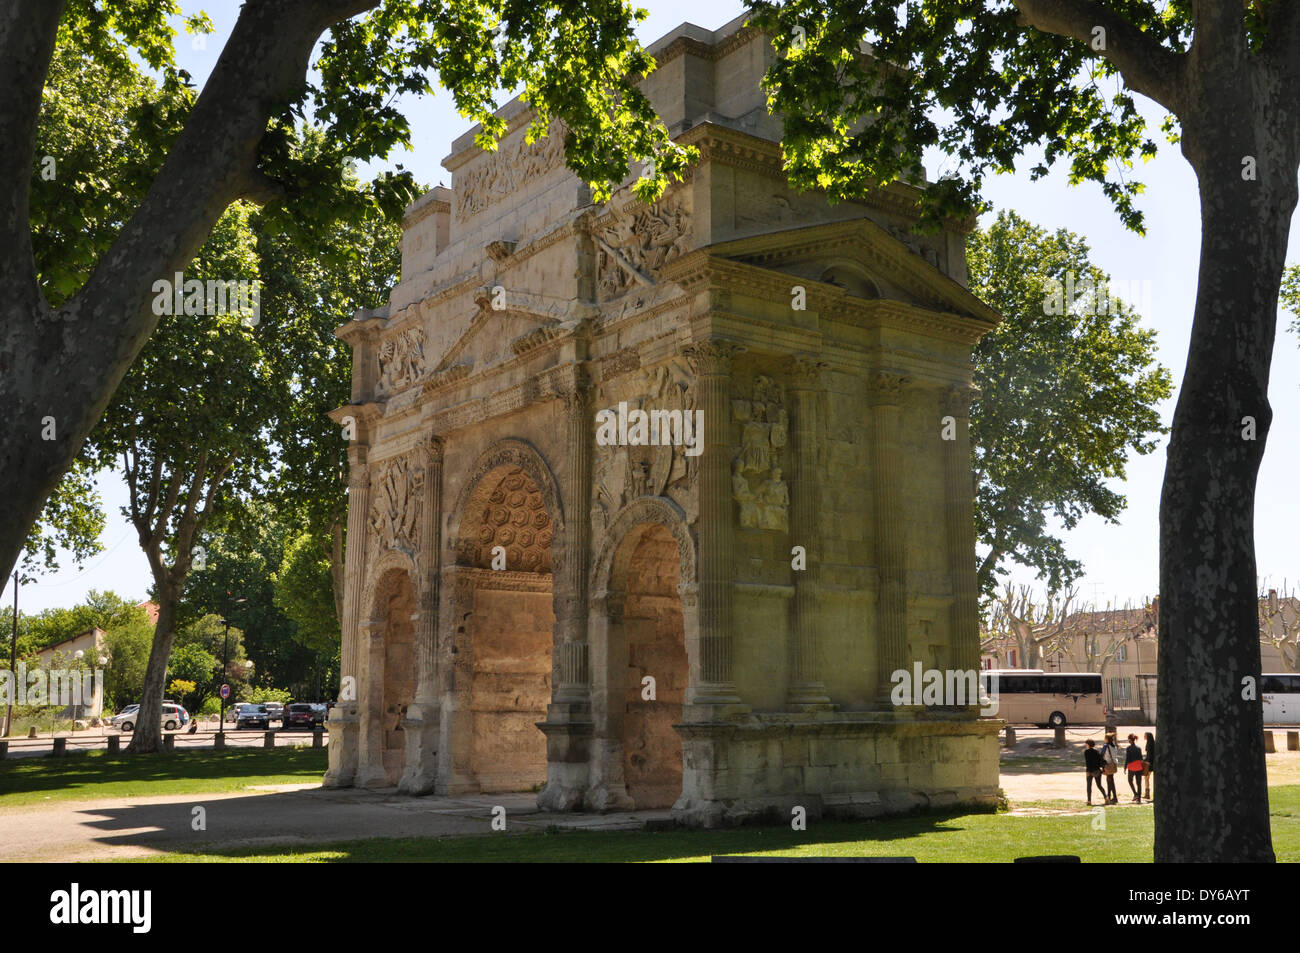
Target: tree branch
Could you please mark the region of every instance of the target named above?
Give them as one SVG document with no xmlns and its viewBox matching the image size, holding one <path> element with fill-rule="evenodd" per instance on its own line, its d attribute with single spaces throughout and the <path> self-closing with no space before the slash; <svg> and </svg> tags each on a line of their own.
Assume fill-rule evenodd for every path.
<svg viewBox="0 0 1300 953">
<path fill-rule="evenodd" d="M 379 0 L 263 0 L 244 4 L 230 36 L 191 113 L 140 206 L 99 261 L 82 290 L 61 309 L 58 336 L 69 342 L 57 361 L 50 361 L 62 380 L 75 382 L 65 389 L 66 430 L 72 446 L 79 445 L 103 411 L 121 379 L 158 322 L 149 305 L 151 284 L 158 278 L 182 269 L 194 256 L 225 209 L 239 197 L 270 198 L 274 190 L 258 169 L 258 153 L 270 118 L 302 92 L 314 43 L 332 24 L 378 5 Z"/>
<path fill-rule="evenodd" d="M 33 312 L 46 309 L 37 280 L 30 224 L 30 187 L 35 157 L 36 132 L 45 83 L 65 0 L 11 0 L 0 6 L 0 136 L 6 145 L 0 151 L 0 179 L 9 191 L 5 201 L 0 202 L 0 248 L 6 249 L 0 257 L 0 286 Z"/>
<path fill-rule="evenodd" d="M 1166 48 L 1127 19 L 1095 0 L 1015 0 L 1023 24 L 1045 32 L 1073 39 L 1091 45 L 1095 27 L 1105 29 L 1105 48 L 1100 51 L 1120 72 L 1128 86 L 1177 114 L 1180 110 L 1186 56 Z"/>
</svg>

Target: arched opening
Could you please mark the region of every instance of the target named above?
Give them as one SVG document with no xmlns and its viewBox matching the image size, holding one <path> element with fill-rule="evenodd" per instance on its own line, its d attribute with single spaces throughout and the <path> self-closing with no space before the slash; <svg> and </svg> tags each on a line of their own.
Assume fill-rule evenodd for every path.
<svg viewBox="0 0 1300 953">
<path fill-rule="evenodd" d="M 469 674 L 468 710 L 457 714 L 468 724 L 461 735 L 469 750 L 462 753 L 479 791 L 531 791 L 545 782 L 547 770 L 546 738 L 535 725 L 545 719 L 551 696 L 554 615 L 551 561 L 554 521 L 536 481 L 519 465 L 501 465 L 484 474 L 470 494 L 464 509 L 457 570 L 469 584 L 464 589 L 468 619 L 456 652 L 470 656 L 457 661 Z"/>
<path fill-rule="evenodd" d="M 381 671 L 372 671 L 370 676 L 379 687 L 378 708 L 381 739 L 382 765 L 390 783 L 396 784 L 403 772 L 406 752 L 405 735 L 401 723 L 414 697 L 415 685 L 414 630 L 413 616 L 416 605 L 412 580 L 404 570 L 390 570 L 384 574 L 375 590 L 374 609 L 376 617 L 372 625 L 380 624 L 382 634 L 372 658 L 372 665 L 377 665 Z"/>
<path fill-rule="evenodd" d="M 682 792 L 682 740 L 673 726 L 681 722 L 688 684 L 689 670 L 681 596 L 678 589 L 681 578 L 678 543 L 667 527 L 661 524 L 640 524 L 627 533 L 616 552 L 609 585 L 614 601 L 622 603 L 622 624 L 611 631 L 611 651 L 617 652 L 625 674 L 622 696 L 622 729 L 623 771 L 627 792 L 638 809 L 671 807 Z"/>
</svg>

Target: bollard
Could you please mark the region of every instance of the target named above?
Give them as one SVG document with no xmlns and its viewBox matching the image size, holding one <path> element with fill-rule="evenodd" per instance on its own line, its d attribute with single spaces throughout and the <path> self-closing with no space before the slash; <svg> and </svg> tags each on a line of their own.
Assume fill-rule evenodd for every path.
<svg viewBox="0 0 1300 953">
<path fill-rule="evenodd" d="M 120 753 L 120 736 L 114 735 L 108 737 L 108 746 L 107 750 L 109 755 L 116 755 Z"/>
<path fill-rule="evenodd" d="M 34 739 L 38 738 L 37 727 L 33 726 L 29 728 L 28 739 Z"/>
<path fill-rule="evenodd" d="M 312 748 L 319 748 L 323 747 L 323 731 L 320 729 L 314 729 L 312 737 Z"/>
<path fill-rule="evenodd" d="M 1266 730 L 1264 734 L 1265 753 L 1274 753 L 1276 752 L 1273 732 Z"/>
<path fill-rule="evenodd" d="M 175 750 L 175 734 L 164 734 L 163 739 L 163 750 L 166 752 L 171 752 Z"/>
<path fill-rule="evenodd" d="M 224 731 L 218 731 L 214 737 L 214 750 L 223 750 L 225 747 L 225 738 Z"/>
<path fill-rule="evenodd" d="M 57 737 L 53 739 L 53 744 L 52 757 L 61 757 L 65 755 L 66 751 L 66 745 L 67 739 L 63 737 Z"/>
<path fill-rule="evenodd" d="M 274 731 L 267 730 L 264 735 L 264 748 L 275 748 L 275 739 L 276 735 Z"/>
<path fill-rule="evenodd" d="M 1009 748 L 1014 748 L 1017 741 L 1015 728 L 1009 725 L 1005 728 L 1005 746 Z"/>
<path fill-rule="evenodd" d="M 1061 748 L 1066 747 L 1065 726 L 1056 726 L 1054 730 L 1054 742 L 1056 747 Z"/>
<path fill-rule="evenodd" d="M 1300 732 L 1294 731 L 1287 731 L 1287 751 L 1300 751 Z"/>
<path fill-rule="evenodd" d="M 0 741 L 0 760 L 6 759 L 8 754 L 8 741 Z"/>
</svg>

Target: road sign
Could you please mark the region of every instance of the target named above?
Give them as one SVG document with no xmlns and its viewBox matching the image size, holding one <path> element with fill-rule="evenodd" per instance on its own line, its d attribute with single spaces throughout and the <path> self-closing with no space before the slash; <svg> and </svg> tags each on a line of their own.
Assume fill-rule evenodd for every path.
<svg viewBox="0 0 1300 953">
<path fill-rule="evenodd" d="M 229 684 L 223 684 L 220 688 L 220 696 L 223 700 L 229 698 L 231 690 Z"/>
</svg>

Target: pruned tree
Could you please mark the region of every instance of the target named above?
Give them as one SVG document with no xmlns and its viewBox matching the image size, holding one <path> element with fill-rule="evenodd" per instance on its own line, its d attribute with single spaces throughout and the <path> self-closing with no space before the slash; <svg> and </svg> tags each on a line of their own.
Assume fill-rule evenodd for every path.
<svg viewBox="0 0 1300 953">
<path fill-rule="evenodd" d="M 945 174 L 916 190 L 925 225 L 967 217 L 977 206 L 984 176 L 1013 169 L 1030 151 L 1043 150 L 1030 171 L 1036 178 L 1064 159 L 1072 182 L 1096 182 L 1129 227 L 1143 228 L 1132 164 L 1157 152 L 1136 100 L 1144 95 L 1169 113 L 1162 127 L 1196 172 L 1201 210 L 1201 243 L 1188 357 L 1172 423 L 1160 509 L 1160 643 L 1158 713 L 1165 787 L 1156 807 L 1156 861 L 1273 861 L 1260 701 L 1241 697 L 1241 679 L 1260 672 L 1254 529 L 1254 490 L 1272 416 L 1268 386 L 1279 295 L 1300 167 L 1300 3 L 1230 0 L 920 0 L 866 4 L 850 0 L 754 0 L 755 20 L 771 32 L 778 55 L 766 76 L 770 107 L 783 115 L 786 165 L 795 182 L 845 199 L 900 182 L 921 186 L 927 149 L 946 155 Z M 1216 770 L 1205 771 L 1202 753 L 1216 751 Z"/>
<path fill-rule="evenodd" d="M 1262 643 L 1270 645 L 1276 650 L 1288 672 L 1300 672 L 1300 601 L 1293 590 L 1289 590 L 1284 582 L 1280 597 L 1277 589 L 1270 589 L 1265 593 L 1261 593 L 1258 603 L 1260 639 Z"/>
<path fill-rule="evenodd" d="M 982 640 L 981 649 L 987 651 L 1013 645 L 1017 651 L 1018 668 L 1041 669 L 1043 657 L 1055 654 L 1074 631 L 1073 606 L 1078 591 L 1073 589 L 1063 593 L 1050 593 L 1039 596 L 1027 585 L 1016 587 L 1007 584 L 991 603 L 987 612 L 986 635 Z"/>
</svg>

